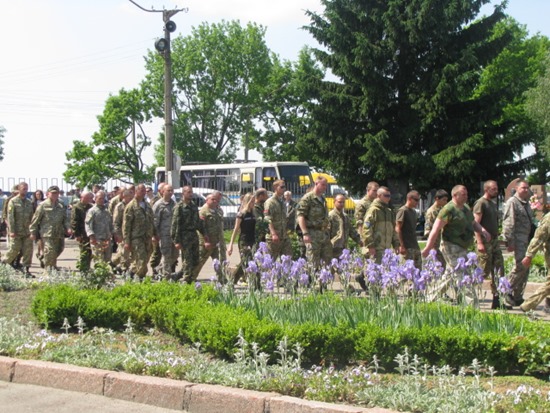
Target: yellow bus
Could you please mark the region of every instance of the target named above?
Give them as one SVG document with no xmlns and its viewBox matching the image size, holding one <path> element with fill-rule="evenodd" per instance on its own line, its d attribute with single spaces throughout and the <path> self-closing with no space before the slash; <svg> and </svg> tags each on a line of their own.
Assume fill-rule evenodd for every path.
<svg viewBox="0 0 550 413">
<path fill-rule="evenodd" d="M 332 176 L 328 174 L 324 173 L 313 172 L 312 177 L 314 182 L 319 177 L 324 177 L 327 181 L 327 190 L 325 194 L 328 209 L 331 210 L 334 208 L 334 197 L 339 194 L 343 194 L 347 196 L 346 197 L 345 209 L 347 213 L 354 211 L 355 207 L 355 203 L 346 190 L 338 185 L 336 179 Z"/>
</svg>

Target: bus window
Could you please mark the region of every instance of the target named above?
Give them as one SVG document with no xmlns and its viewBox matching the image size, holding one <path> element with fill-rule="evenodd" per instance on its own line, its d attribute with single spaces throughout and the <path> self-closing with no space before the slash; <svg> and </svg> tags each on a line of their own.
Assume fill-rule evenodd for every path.
<svg viewBox="0 0 550 413">
<path fill-rule="evenodd" d="M 240 184 L 240 169 L 235 168 L 233 169 L 228 170 L 228 174 L 226 182 L 226 191 L 233 193 L 233 192 L 238 193 L 240 192 L 241 185 Z"/>
<path fill-rule="evenodd" d="M 240 184 L 241 188 L 240 191 L 240 195 L 243 195 L 249 192 L 253 192 L 254 190 L 254 174 L 252 173 L 242 173 L 241 176 L 241 180 Z"/>
<path fill-rule="evenodd" d="M 300 197 L 305 194 L 310 187 L 312 182 L 309 167 L 305 165 L 280 165 L 278 166 L 281 179 L 284 179 L 287 187 L 289 191 L 293 192 L 293 197 Z"/>
<path fill-rule="evenodd" d="M 275 168 L 273 167 L 264 167 L 262 173 L 263 171 L 263 186 L 266 190 L 271 191 L 273 191 L 273 183 L 277 178 L 277 172 Z"/>
</svg>

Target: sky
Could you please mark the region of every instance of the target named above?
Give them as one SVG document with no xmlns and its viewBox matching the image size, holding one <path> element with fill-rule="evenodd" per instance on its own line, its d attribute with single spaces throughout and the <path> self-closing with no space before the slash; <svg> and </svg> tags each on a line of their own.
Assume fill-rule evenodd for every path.
<svg viewBox="0 0 550 413">
<path fill-rule="evenodd" d="M 25 178 L 33 187 L 39 186 L 43 178 L 61 180 L 66 161 L 65 153 L 72 149 L 74 140 L 90 141 L 91 135 L 98 130 L 97 117 L 102 113 L 106 99 L 121 89 L 137 88 L 145 75 L 144 58 L 148 50 L 154 50 L 154 41 L 163 35 L 162 13 L 145 12 L 127 0 L 0 0 L 0 125 L 6 129 L 4 140 L 4 160 L 0 162 L 0 188 L 5 188 Z M 304 10 L 323 11 L 319 0 L 281 0 L 277 1 L 255 0 L 134 0 L 146 9 L 187 9 L 172 17 L 178 28 L 172 36 L 189 35 L 192 28 L 204 22 L 214 23 L 223 20 L 238 20 L 243 24 L 254 22 L 267 27 L 266 42 L 268 47 L 282 58 L 295 61 L 301 48 L 305 45 L 317 47 L 317 42 L 301 27 L 310 23 Z M 539 33 L 550 37 L 550 29 L 546 20 L 550 13 L 550 0 L 509 0 L 507 13 L 526 26 L 531 35 Z M 155 142 L 163 124 L 161 120 L 150 125 L 147 131 Z M 153 163 L 153 147 L 144 156 L 146 163 Z M 491 8 L 484 8 L 486 14 L 491 13 Z"/>
</svg>

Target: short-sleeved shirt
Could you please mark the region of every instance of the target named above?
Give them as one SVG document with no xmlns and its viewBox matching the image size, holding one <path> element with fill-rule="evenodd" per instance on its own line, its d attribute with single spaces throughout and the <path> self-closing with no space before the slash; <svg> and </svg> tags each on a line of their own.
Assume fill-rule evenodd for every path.
<svg viewBox="0 0 550 413">
<path fill-rule="evenodd" d="M 245 213 L 239 212 L 236 217 L 242 219 L 240 226 L 240 235 L 239 242 L 247 246 L 253 246 L 255 243 L 256 219 L 254 213 L 246 211 Z"/>
<path fill-rule="evenodd" d="M 464 248 L 469 248 L 473 241 L 473 236 L 474 232 L 472 223 L 474 219 L 473 214 L 468 205 L 464 205 L 462 209 L 458 208 L 454 202 L 451 201 L 443 207 L 438 216 L 438 218 L 446 223 L 442 236 L 443 240 L 449 242 L 456 244 Z"/>
<path fill-rule="evenodd" d="M 473 213 L 482 215 L 482 218 L 480 224 L 484 229 L 488 231 L 492 238 L 498 238 L 499 231 L 498 222 L 498 211 L 497 206 L 493 201 L 489 200 L 484 197 L 480 197 L 475 203 L 473 207 Z"/>
<path fill-rule="evenodd" d="M 404 205 L 397 211 L 396 218 L 396 222 L 402 222 L 402 226 L 401 228 L 404 245 L 405 248 L 410 249 L 419 249 L 419 245 L 417 240 L 416 233 L 417 215 L 415 210 Z"/>
</svg>

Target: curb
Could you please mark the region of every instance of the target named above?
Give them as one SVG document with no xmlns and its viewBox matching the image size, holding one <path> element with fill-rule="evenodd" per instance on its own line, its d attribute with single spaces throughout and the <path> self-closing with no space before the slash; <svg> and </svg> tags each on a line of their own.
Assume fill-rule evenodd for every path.
<svg viewBox="0 0 550 413">
<path fill-rule="evenodd" d="M 216 412 L 231 413 L 396 413 L 391 410 L 380 408 L 365 408 L 304 400 L 299 398 L 285 396 L 272 392 L 264 392 L 204 384 L 196 384 L 184 381 L 148 376 L 141 376 L 118 372 L 36 360 L 23 360 L 0 356 L 0 381 L 41 386 L 64 390 L 87 393 L 191 413 L 212 413 Z"/>
</svg>

